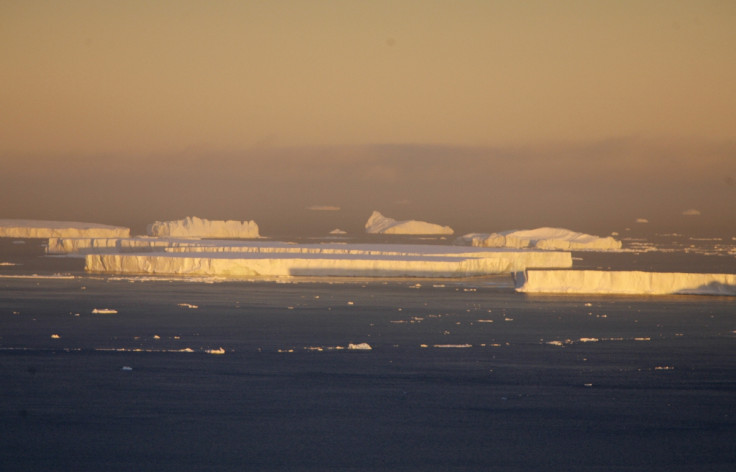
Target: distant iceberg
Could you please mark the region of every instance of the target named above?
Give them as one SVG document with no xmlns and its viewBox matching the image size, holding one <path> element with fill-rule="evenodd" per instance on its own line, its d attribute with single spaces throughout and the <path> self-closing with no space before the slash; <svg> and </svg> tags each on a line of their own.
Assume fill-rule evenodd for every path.
<svg viewBox="0 0 736 472">
<path fill-rule="evenodd" d="M 710 274 L 665 272 L 573 270 L 529 270 L 524 273 L 517 274 L 516 287 L 517 292 L 534 293 L 601 294 L 644 295 L 688 294 L 736 296 L 736 274 Z"/>
<path fill-rule="evenodd" d="M 77 238 L 81 237 L 92 238 L 124 238 L 130 236 L 130 229 L 126 227 L 113 226 L 94 223 L 67 221 L 14 219 L 0 219 L 0 237 L 25 238 L 47 238 L 62 237 Z"/>
<path fill-rule="evenodd" d="M 470 245 L 474 247 L 493 247 L 550 249 L 555 250 L 617 250 L 622 247 L 622 243 L 612 237 L 602 237 L 576 232 L 567 229 L 559 228 L 543 227 L 538 229 L 515 231 L 508 231 L 496 233 L 472 233 L 461 236 L 456 239 L 455 243 L 461 245 Z"/>
<path fill-rule="evenodd" d="M 379 211 L 374 211 L 366 222 L 365 227 L 366 233 L 375 234 L 392 234 L 415 235 L 427 235 L 431 234 L 444 235 L 450 235 L 454 233 L 453 229 L 448 226 L 444 226 L 426 222 L 413 220 L 399 221 L 383 216 Z"/>
<path fill-rule="evenodd" d="M 259 229 L 257 224 L 253 221 L 217 220 L 209 220 L 196 217 L 188 217 L 180 220 L 170 221 L 157 221 L 149 225 L 147 229 L 148 235 L 156 237 L 212 238 L 239 238 L 246 239 L 259 237 Z"/>
</svg>

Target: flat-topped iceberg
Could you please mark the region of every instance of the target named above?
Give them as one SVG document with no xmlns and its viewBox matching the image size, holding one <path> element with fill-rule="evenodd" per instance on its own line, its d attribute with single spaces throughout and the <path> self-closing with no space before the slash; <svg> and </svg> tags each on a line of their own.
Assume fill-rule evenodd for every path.
<svg viewBox="0 0 736 472">
<path fill-rule="evenodd" d="M 292 244 L 278 242 L 258 241 L 251 242 L 200 240 L 185 244 L 177 244 L 150 252 L 112 253 L 106 250 L 85 252 L 85 270 L 97 273 L 245 277 L 262 276 L 271 277 L 296 276 L 426 277 L 463 277 L 513 273 L 530 267 L 545 268 L 568 268 L 572 266 L 571 253 L 565 252 L 501 249 L 464 248 L 456 246 L 426 245 L 360 244 Z"/>
<path fill-rule="evenodd" d="M 115 226 L 93 223 L 69 221 L 41 220 L 11 219 L 0 219 L 0 237 L 25 238 L 52 238 L 57 237 L 112 238 L 129 237 L 130 229 L 126 227 Z"/>
<path fill-rule="evenodd" d="M 516 290 L 520 292 L 536 293 L 595 294 L 651 295 L 681 294 L 724 295 L 736 296 L 736 274 L 710 274 L 667 272 L 618 271 L 578 270 L 527 270 L 525 274 L 517 274 Z"/>
<path fill-rule="evenodd" d="M 246 239 L 259 237 L 259 229 L 257 224 L 253 221 L 217 220 L 209 220 L 196 217 L 187 217 L 183 219 L 171 221 L 157 221 L 149 225 L 147 229 L 148 235 L 156 237 L 210 238 L 241 238 Z"/>
<path fill-rule="evenodd" d="M 390 234 L 413 235 L 427 235 L 431 234 L 442 235 L 450 235 L 454 233 L 453 229 L 449 227 L 422 221 L 412 220 L 398 221 L 392 218 L 385 217 L 379 211 L 374 211 L 366 222 L 365 227 L 366 233 L 373 234 Z"/>
<path fill-rule="evenodd" d="M 472 233 L 461 236 L 456 239 L 456 244 L 469 245 L 476 247 L 492 247 L 529 248 L 563 250 L 619 250 L 623 244 L 612 237 L 602 237 L 576 232 L 562 228 L 543 227 L 530 230 L 515 230 L 489 234 L 485 233 Z"/>
</svg>

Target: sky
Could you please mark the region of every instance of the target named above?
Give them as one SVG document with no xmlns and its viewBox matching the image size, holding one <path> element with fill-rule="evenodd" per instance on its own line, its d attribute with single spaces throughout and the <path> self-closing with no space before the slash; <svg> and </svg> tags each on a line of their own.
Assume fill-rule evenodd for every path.
<svg viewBox="0 0 736 472">
<path fill-rule="evenodd" d="M 208 218 L 255 219 L 266 232 L 328 231 L 339 225 L 358 232 L 374 208 L 399 219 L 423 219 L 455 226 L 458 231 L 491 231 L 548 225 L 603 232 L 619 230 L 643 217 L 659 228 L 704 227 L 736 235 L 736 25 L 736 3 L 729 0 L 605 1 L 290 1 L 0 1 L 0 218 L 81 219 L 129 226 L 192 215 Z M 340 207 L 338 211 L 307 210 L 314 205 Z M 681 214 L 695 208 L 700 215 Z"/>
</svg>

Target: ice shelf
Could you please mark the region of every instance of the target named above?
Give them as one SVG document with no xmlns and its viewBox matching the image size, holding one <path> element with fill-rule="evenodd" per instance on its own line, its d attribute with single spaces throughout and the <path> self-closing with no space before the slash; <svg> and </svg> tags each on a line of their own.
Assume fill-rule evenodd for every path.
<svg viewBox="0 0 736 472">
<path fill-rule="evenodd" d="M 530 230 L 507 231 L 496 233 L 472 233 L 461 236 L 454 240 L 456 244 L 478 247 L 493 247 L 528 248 L 563 250 L 617 250 L 622 247 L 622 243 L 612 237 L 602 237 L 576 232 L 562 228 L 544 227 Z"/>
<path fill-rule="evenodd" d="M 710 274 L 665 272 L 570 270 L 528 270 L 523 274 L 517 274 L 516 291 L 530 293 L 604 294 L 624 294 L 647 295 L 683 294 L 722 295 L 736 296 L 736 274 Z"/>
<path fill-rule="evenodd" d="M 0 237 L 25 238 L 81 237 L 94 238 L 112 238 L 129 237 L 130 233 L 130 229 L 126 227 L 114 226 L 94 223 L 67 221 L 41 220 L 11 219 L 0 219 Z"/>
<path fill-rule="evenodd" d="M 391 234 L 414 235 L 426 235 L 430 234 L 445 235 L 450 235 L 454 233 L 453 229 L 449 227 L 422 221 L 412 220 L 398 221 L 392 218 L 385 217 L 379 211 L 374 211 L 366 222 L 365 227 L 366 233 L 373 234 Z"/>
</svg>

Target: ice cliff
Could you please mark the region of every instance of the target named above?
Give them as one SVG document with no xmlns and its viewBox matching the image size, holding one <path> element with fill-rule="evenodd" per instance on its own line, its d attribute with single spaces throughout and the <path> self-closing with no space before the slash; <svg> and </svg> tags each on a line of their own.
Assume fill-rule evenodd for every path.
<svg viewBox="0 0 736 472">
<path fill-rule="evenodd" d="M 516 231 L 508 231 L 496 233 L 470 233 L 456 239 L 456 244 L 469 245 L 476 247 L 492 247 L 529 248 L 563 250 L 617 250 L 621 248 L 621 242 L 611 237 L 601 237 L 572 231 L 567 229 L 559 228 L 542 227 L 537 229 Z"/>
<path fill-rule="evenodd" d="M 57 237 L 86 238 L 114 238 L 129 237 L 130 229 L 126 227 L 113 226 L 93 223 L 68 221 L 12 219 L 0 219 L 0 237 L 25 238 L 53 238 Z"/>
<path fill-rule="evenodd" d="M 374 211 L 366 222 L 365 227 L 366 233 L 375 234 L 392 234 L 415 235 L 426 235 L 430 234 L 445 235 L 450 235 L 454 233 L 453 229 L 449 227 L 422 221 L 412 220 L 398 221 L 394 219 L 383 216 L 380 212 Z"/>
<path fill-rule="evenodd" d="M 215 220 L 209 220 L 196 217 L 187 217 L 183 219 L 171 221 L 157 221 L 149 225 L 147 229 L 148 235 L 156 237 L 210 238 L 241 238 L 246 239 L 259 237 L 259 229 L 257 224 L 253 221 Z"/>
<path fill-rule="evenodd" d="M 606 294 L 641 295 L 690 294 L 725 295 L 736 296 L 736 274 L 709 274 L 666 272 L 576 270 L 529 270 L 524 274 L 517 274 L 517 291 L 528 293 Z"/>
</svg>

